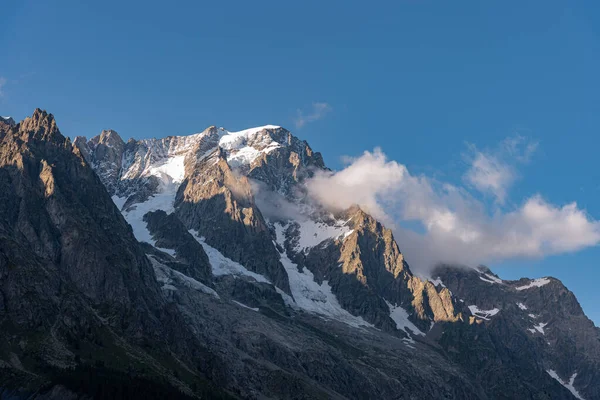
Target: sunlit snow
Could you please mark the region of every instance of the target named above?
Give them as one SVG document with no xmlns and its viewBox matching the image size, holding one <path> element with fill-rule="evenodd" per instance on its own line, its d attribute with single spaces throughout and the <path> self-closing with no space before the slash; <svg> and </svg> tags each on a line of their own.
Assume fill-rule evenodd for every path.
<svg viewBox="0 0 600 400">
<path fill-rule="evenodd" d="M 143 241 L 155 245 L 155 242 L 147 228 L 147 224 L 142 220 L 145 214 L 152 211 L 163 210 L 168 214 L 174 211 L 173 205 L 178 188 L 184 178 L 185 173 L 184 162 L 185 156 L 182 152 L 190 148 L 194 141 L 192 136 L 180 137 L 167 138 L 174 143 L 165 150 L 167 154 L 162 158 L 146 167 L 140 176 L 156 176 L 159 180 L 159 185 L 157 193 L 149 197 L 146 201 L 132 205 L 128 210 L 122 210 L 126 197 L 112 196 L 113 201 L 121 211 L 126 220 L 132 227 L 135 236 L 138 241 Z M 174 255 L 174 251 L 167 249 L 160 249 L 172 255 Z"/>
<path fill-rule="evenodd" d="M 288 275 L 291 292 L 298 307 L 309 312 L 322 315 L 345 323 L 352 326 L 373 326 L 359 317 L 351 314 L 342 308 L 332 291 L 327 281 L 323 281 L 320 285 L 314 281 L 314 276 L 307 268 L 303 268 L 302 272 L 298 272 L 298 266 L 289 259 L 286 252 L 281 254 L 281 261 Z M 283 247 L 284 238 L 284 227 L 279 224 L 275 224 L 277 243 Z"/>
<path fill-rule="evenodd" d="M 520 309 L 522 310 L 526 310 L 528 309 L 523 303 L 519 302 L 517 304 Z"/>
<path fill-rule="evenodd" d="M 265 137 L 262 142 L 253 142 L 251 147 L 247 142 L 255 140 L 258 133 L 266 129 L 277 129 L 281 127 L 270 125 L 260 127 L 252 128 L 237 132 L 230 132 L 223 130 L 223 134 L 219 141 L 219 146 L 227 151 L 227 161 L 230 166 L 234 168 L 244 165 L 249 165 L 263 153 L 268 153 L 282 146 L 268 137 Z M 258 151 L 255 147 L 263 148 Z"/>
<path fill-rule="evenodd" d="M 329 225 L 323 222 L 316 222 L 309 219 L 296 222 L 300 225 L 298 243 L 294 250 L 298 252 L 311 248 L 319 244 L 328 239 L 336 239 L 341 237 L 345 238 L 353 232 L 350 228 L 346 225 L 348 221 L 337 220 L 334 225 Z"/>
<path fill-rule="evenodd" d="M 184 180 L 185 171 L 184 162 L 185 158 L 185 154 L 179 154 L 181 155 L 171 156 L 158 163 L 153 165 L 148 168 L 148 175 L 153 175 L 158 177 L 165 183 L 180 183 Z"/>
</svg>

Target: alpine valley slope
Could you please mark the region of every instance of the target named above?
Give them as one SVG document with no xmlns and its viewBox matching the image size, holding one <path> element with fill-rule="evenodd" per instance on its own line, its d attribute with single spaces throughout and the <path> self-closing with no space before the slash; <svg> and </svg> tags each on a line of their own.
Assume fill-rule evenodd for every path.
<svg viewBox="0 0 600 400">
<path fill-rule="evenodd" d="M 309 199 L 304 184 L 318 170 L 326 170 L 322 156 L 282 127 L 268 126 L 233 133 L 213 126 L 195 135 L 124 142 L 115 131 L 105 131 L 90 140 L 80 136 L 72 143 L 60 134 L 52 115 L 38 109 L 25 121 L 0 120 L 0 371 L 0 398 L 164 397 L 443 399 L 600 399 L 600 331 L 585 316 L 573 295 L 557 279 L 502 281 L 484 266 L 477 269 L 441 266 L 434 271 L 435 281 L 413 275 L 390 231 L 357 206 L 334 215 Z"/>
</svg>

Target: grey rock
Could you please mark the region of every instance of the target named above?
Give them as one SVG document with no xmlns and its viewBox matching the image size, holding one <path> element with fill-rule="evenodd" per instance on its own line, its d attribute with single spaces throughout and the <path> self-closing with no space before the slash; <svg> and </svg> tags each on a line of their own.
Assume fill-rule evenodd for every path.
<svg viewBox="0 0 600 400">
<path fill-rule="evenodd" d="M 285 292 L 290 293 L 287 275 L 279 260 L 279 255 L 273 245 L 269 229 L 260 211 L 256 205 L 248 179 L 237 174 L 228 164 L 222 150 L 218 149 L 195 165 L 179 189 L 175 201 L 175 213 L 188 229 L 193 229 L 206 238 L 207 243 L 214 247 L 233 260 L 241 263 L 250 270 L 264 275 Z"/>
<path fill-rule="evenodd" d="M 186 275 L 204 283 L 211 284 L 212 280 L 212 275 L 211 268 L 208 257 L 203 248 L 193 236 L 188 231 L 174 214 L 167 215 L 163 210 L 149 212 L 144 217 L 144 221 L 147 222 L 148 229 L 156 241 L 156 246 L 160 248 L 165 248 L 174 250 L 176 254 L 175 259 L 179 261 L 178 265 L 184 264 L 188 266 L 181 269 L 176 268 Z"/>
<path fill-rule="evenodd" d="M 499 356 L 511 359 L 511 363 L 502 362 L 501 370 L 506 379 L 511 376 L 515 393 L 524 381 L 537 386 L 543 381 L 547 381 L 547 370 L 555 370 L 566 383 L 576 372 L 575 386 L 584 399 L 600 398 L 600 336 L 596 327 L 585 315 L 574 295 L 557 279 L 547 278 L 548 283 L 542 286 L 533 286 L 527 289 L 517 290 L 530 284 L 531 280 L 493 282 L 489 277 L 498 278 L 486 267 L 474 269 L 444 265 L 437 268 L 434 272 L 453 293 L 467 305 L 475 305 L 484 310 L 495 308 L 501 310 L 488 321 L 472 318 L 470 328 L 456 332 L 449 328 L 440 340 L 444 346 L 455 348 L 452 354 L 467 368 L 479 371 L 482 375 L 491 370 L 498 371 Z M 482 349 L 478 359 L 466 357 L 466 346 L 475 342 Z"/>
</svg>

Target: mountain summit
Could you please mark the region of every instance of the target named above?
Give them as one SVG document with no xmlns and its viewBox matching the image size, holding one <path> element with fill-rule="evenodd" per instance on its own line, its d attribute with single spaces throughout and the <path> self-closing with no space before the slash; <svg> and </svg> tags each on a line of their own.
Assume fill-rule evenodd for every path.
<svg viewBox="0 0 600 400">
<path fill-rule="evenodd" d="M 308 197 L 305 183 L 319 171 L 327 171 L 321 154 L 283 128 L 271 125 L 234 132 L 212 126 L 194 135 L 124 141 L 115 131 L 106 130 L 89 140 L 78 136 L 72 143 L 60 133 L 52 115 L 37 109 L 33 116 L 17 124 L 0 121 L 0 319 L 3 327 L 0 349 L 0 394 L 12 398 L 111 397 L 110 393 L 129 398 L 230 398 L 582 399 L 600 398 L 600 330 L 585 316 L 573 294 L 556 279 L 503 281 L 487 268 L 469 269 L 442 264 L 429 279 L 414 275 L 391 231 L 358 206 L 332 213 Z"/>
</svg>

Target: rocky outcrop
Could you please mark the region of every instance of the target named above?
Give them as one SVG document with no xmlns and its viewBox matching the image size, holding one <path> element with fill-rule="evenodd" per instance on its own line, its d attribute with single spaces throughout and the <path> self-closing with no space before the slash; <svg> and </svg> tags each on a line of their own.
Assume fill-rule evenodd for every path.
<svg viewBox="0 0 600 400">
<path fill-rule="evenodd" d="M 111 195 L 116 193 L 118 183 L 119 183 L 122 160 L 125 144 L 117 132 L 110 130 L 103 130 L 100 135 L 96 136 L 86 143 L 85 137 L 76 137 L 74 144 L 80 151 L 88 163 L 94 163 L 94 169 L 103 171 L 100 177 L 103 184 Z"/>
<path fill-rule="evenodd" d="M 447 266 L 440 266 L 433 272 L 464 304 L 475 310 L 497 310 L 493 317 L 476 311 L 471 318 L 472 325 L 465 327 L 449 326 L 439 342 L 448 349 L 453 349 L 448 353 L 468 369 L 480 372 L 482 376 L 498 370 L 501 363 L 502 374 L 513 381 L 513 387 L 522 387 L 523 381 L 538 382 L 543 377 L 544 384 L 556 386 L 554 378 L 547 384 L 548 371 L 555 371 L 566 383 L 575 375 L 573 384 L 583 398 L 592 399 L 600 397 L 600 336 L 596 327 L 585 315 L 574 295 L 559 281 L 553 278 L 544 278 L 536 280 L 502 281 L 486 267 L 476 269 Z M 473 349 L 474 342 L 480 350 L 478 356 L 466 357 L 467 346 Z M 504 363 L 502 359 L 513 359 L 512 363 Z M 519 393 L 514 389 L 515 397 Z"/>
<path fill-rule="evenodd" d="M 0 115 L 0 123 L 6 124 L 7 125 L 12 126 L 17 125 L 12 117 L 1 117 Z"/>
<path fill-rule="evenodd" d="M 70 141 L 61 135 L 52 116 L 37 109 L 34 114 L 12 129 L 3 132 L 1 146 L 0 163 L 3 173 L 4 194 L 7 198 L 3 208 L 3 231 L 22 245 L 27 244 L 35 256 L 58 267 L 67 274 L 76 287 L 84 292 L 93 303 L 113 303 L 115 307 L 144 307 L 145 302 L 153 302 L 154 293 L 147 294 L 147 299 L 140 298 L 143 294 L 130 287 L 146 284 L 151 291 L 152 271 L 143 254 L 135 251 L 136 246 L 129 227 L 114 205 L 99 179 L 79 156 L 71 151 Z"/>
<path fill-rule="evenodd" d="M 173 268 L 199 281 L 210 285 L 212 281 L 212 277 L 211 268 L 208 257 L 200 244 L 188 231 L 178 218 L 173 214 L 167 214 L 161 210 L 144 214 L 144 220 L 147 224 L 148 229 L 155 240 L 155 246 L 161 249 L 172 249 L 177 262 Z"/>
<path fill-rule="evenodd" d="M 262 182 L 269 191 L 281 193 L 290 198 L 296 197 L 303 192 L 303 188 L 300 184 L 314 175 L 315 171 L 326 169 L 321 153 L 313 151 L 306 141 L 302 141 L 283 128 L 265 129 L 255 136 L 249 144 L 258 143 L 276 143 L 281 144 L 278 148 L 267 153 L 263 153 L 251 163 L 244 172 L 250 179 Z"/>
<path fill-rule="evenodd" d="M 396 330 L 394 322 L 390 318 L 390 305 L 402 307 L 409 312 L 411 321 L 423 331 L 427 332 L 434 321 L 458 321 L 462 316 L 456 312 L 450 291 L 445 288 L 438 288 L 428 281 L 415 276 L 411 272 L 390 230 L 385 228 L 373 218 L 356 207 L 348 211 L 342 219 L 349 219 L 353 231 L 342 240 L 333 240 L 320 246 L 316 246 L 306 255 L 296 255 L 296 262 L 309 268 L 314 275 L 317 282 L 328 281 L 342 306 L 353 314 L 362 316 L 368 321 L 383 329 Z"/>
<path fill-rule="evenodd" d="M 0 299 L 0 344 L 0 388 L 19 389 L 13 395 L 50 387 L 61 379 L 70 381 L 83 366 L 112 371 L 117 375 L 158 377 L 169 386 L 191 393 L 190 384 L 195 378 L 183 383 L 173 375 L 189 368 L 181 360 L 189 361 L 201 346 L 191 334 L 179 315 L 169 312 L 158 285 L 151 265 L 99 179 L 76 148 L 59 131 L 52 115 L 37 109 L 31 117 L 14 126 L 0 125 Z M 174 363 L 168 369 L 164 363 L 167 359 Z"/>
<path fill-rule="evenodd" d="M 273 245 L 270 232 L 261 213 L 255 204 L 250 184 L 248 179 L 235 173 L 229 165 L 222 150 L 218 149 L 195 165 L 179 189 L 175 201 L 175 213 L 181 221 L 185 221 L 186 227 L 195 231 L 206 238 L 207 243 L 216 248 L 228 257 L 243 264 L 248 269 L 263 275 L 270 279 L 276 286 L 289 293 L 289 283 L 284 269 L 279 260 L 279 255 Z"/>
</svg>

